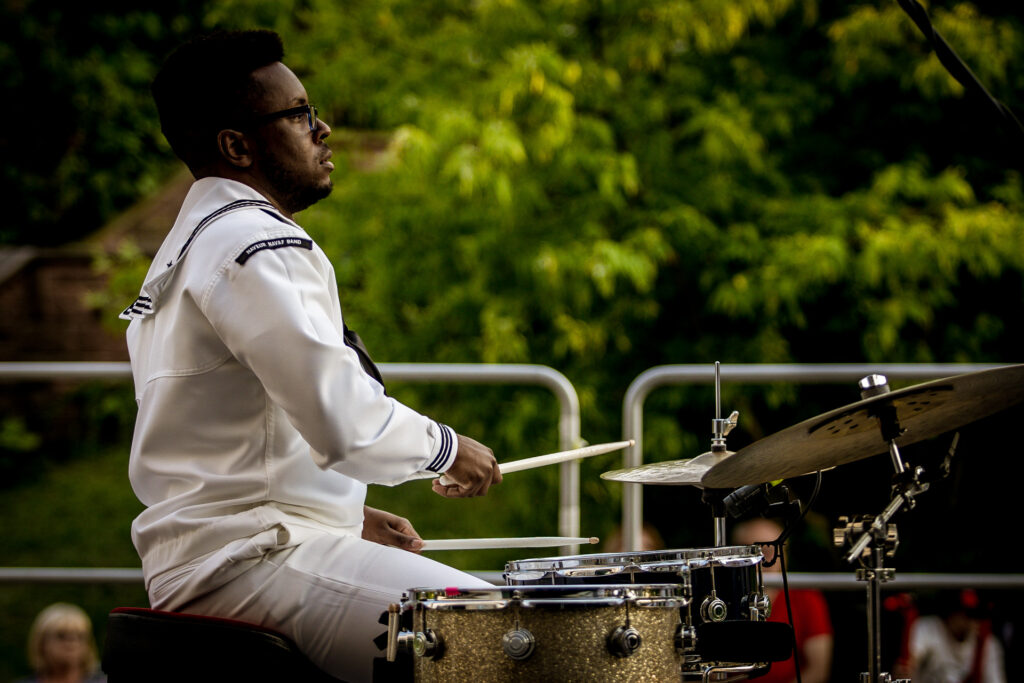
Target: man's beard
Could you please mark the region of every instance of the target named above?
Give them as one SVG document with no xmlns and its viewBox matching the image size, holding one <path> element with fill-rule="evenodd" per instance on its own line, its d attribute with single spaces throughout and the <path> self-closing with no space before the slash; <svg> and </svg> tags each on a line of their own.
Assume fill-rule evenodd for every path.
<svg viewBox="0 0 1024 683">
<path fill-rule="evenodd" d="M 326 183 L 319 185 L 313 184 L 308 178 L 304 178 L 269 159 L 272 162 L 267 164 L 265 174 L 275 193 L 275 197 L 286 211 L 293 214 L 303 210 L 328 196 L 333 191 L 333 181 L 327 176 Z"/>
</svg>

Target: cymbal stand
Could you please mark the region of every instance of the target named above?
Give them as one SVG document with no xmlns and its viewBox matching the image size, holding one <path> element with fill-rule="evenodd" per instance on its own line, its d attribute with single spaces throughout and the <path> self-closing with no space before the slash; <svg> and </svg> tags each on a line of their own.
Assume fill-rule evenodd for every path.
<svg viewBox="0 0 1024 683">
<path fill-rule="evenodd" d="M 726 436 L 738 423 L 738 411 L 733 411 L 726 420 L 721 418 L 721 396 L 720 361 L 715 361 L 715 417 L 712 421 L 711 453 L 723 453 L 727 451 Z M 726 525 L 726 514 L 723 500 L 728 491 L 707 489 L 703 493 L 703 500 L 712 506 L 714 525 L 714 539 L 715 547 L 722 547 L 727 545 Z"/>
<path fill-rule="evenodd" d="M 883 438 L 887 443 L 895 473 L 891 501 L 878 516 L 862 516 L 851 521 L 847 516 L 838 518 L 843 526 L 834 530 L 834 540 L 836 547 L 851 544 L 851 551 L 844 557 L 848 563 L 861 562 L 861 567 L 856 571 L 857 580 L 867 582 L 868 672 L 861 674 L 861 683 L 892 683 L 890 673 L 882 672 L 881 631 L 881 584 L 893 580 L 895 571 L 884 566 L 884 558 L 893 556 L 898 546 L 898 533 L 895 524 L 889 521 L 904 504 L 912 509 L 916 505 L 915 497 L 927 490 L 929 485 L 921 480 L 924 470 L 920 466 L 909 470 L 903 461 L 895 440 L 903 431 L 899 424 L 895 406 L 883 403 L 874 410 Z M 889 392 L 886 378 L 880 375 L 871 375 L 859 381 L 862 399 Z"/>
</svg>

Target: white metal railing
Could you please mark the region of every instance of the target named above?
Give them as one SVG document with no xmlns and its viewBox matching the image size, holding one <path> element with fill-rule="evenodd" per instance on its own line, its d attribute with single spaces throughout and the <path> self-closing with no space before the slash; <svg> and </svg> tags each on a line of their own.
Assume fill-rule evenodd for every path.
<svg viewBox="0 0 1024 683">
<path fill-rule="evenodd" d="M 578 395 L 569 380 L 561 373 L 547 366 L 530 364 L 446 364 L 378 363 L 378 367 L 385 380 L 415 382 L 437 382 L 535 385 L 549 389 L 559 401 L 559 417 L 558 428 L 560 449 L 565 450 L 583 445 Z M 130 380 L 132 373 L 128 362 L 0 362 L 0 381 L 109 379 Z M 559 536 L 580 537 L 580 461 L 560 463 L 560 496 L 558 520 Z M 131 569 L 98 569 L 93 572 L 86 570 L 73 570 L 77 576 L 105 581 L 134 580 Z M 26 570 L 43 582 L 50 576 L 71 577 L 59 568 L 46 569 L 36 568 L 1 568 L 0 580 L 7 576 L 17 576 L 24 581 Z M 565 546 L 559 549 L 562 554 L 579 553 L 579 546 Z"/>
<path fill-rule="evenodd" d="M 546 387 L 556 395 L 560 404 L 559 441 L 562 449 L 581 446 L 579 398 L 566 377 L 550 367 L 538 365 L 426 364 L 382 363 L 378 366 L 386 379 L 397 381 L 526 384 Z M 723 382 L 762 383 L 784 381 L 807 383 L 837 383 L 857 380 L 867 374 L 880 373 L 892 379 L 930 379 L 994 368 L 1001 364 L 848 364 L 842 365 L 722 365 L 720 376 Z M 642 464 L 643 404 L 649 394 L 660 386 L 714 382 L 714 368 L 709 365 L 671 365 L 652 368 L 639 375 L 630 385 L 623 403 L 623 438 L 636 441 L 623 455 L 624 468 Z M 129 363 L 40 363 L 0 362 L 0 381 L 40 380 L 131 379 Z M 0 567 L 0 583 L 143 583 L 141 568 Z M 897 574 L 893 580 L 882 585 L 886 589 L 957 587 L 1024 589 L 1024 574 Z M 561 464 L 559 533 L 568 536 L 579 536 L 579 462 Z M 642 522 L 641 484 L 624 484 L 623 516 L 624 548 L 638 548 Z M 862 590 L 864 585 L 848 573 L 791 573 L 788 577 L 791 586 L 836 590 Z M 503 583 L 501 572 L 470 572 L 497 584 Z M 781 577 L 765 572 L 765 585 L 775 588 L 781 584 Z M 578 552 L 576 546 L 559 549 L 566 555 Z"/>
<path fill-rule="evenodd" d="M 763 383 L 784 381 L 800 383 L 831 383 L 854 382 L 869 374 L 880 373 L 892 380 L 906 379 L 917 380 L 934 379 L 999 367 L 1004 364 L 797 364 L 729 365 L 720 365 L 721 383 Z M 654 367 L 642 373 L 630 384 L 623 402 L 623 439 L 636 442 L 623 453 L 623 468 L 638 467 L 643 461 L 643 404 L 653 390 L 661 386 L 706 383 L 715 383 L 714 365 L 708 364 L 698 365 L 668 365 Z M 623 548 L 640 550 L 643 517 L 642 484 L 623 483 Z"/>
<path fill-rule="evenodd" d="M 98 583 L 140 585 L 144 583 L 142 569 L 132 568 L 13 567 L 0 567 L 0 584 L 31 583 L 64 584 L 94 584 Z M 902 573 L 896 572 L 892 579 L 882 585 L 882 589 L 899 591 L 915 589 L 954 588 L 968 588 L 990 590 L 1006 589 L 1019 590 L 1024 589 L 1024 574 L 992 574 Z M 812 588 L 831 591 L 845 591 L 864 590 L 864 582 L 859 580 L 851 573 L 828 572 L 822 573 L 791 572 L 787 574 L 787 580 L 791 588 Z M 473 574 L 496 585 L 504 584 L 503 573 L 496 571 L 468 571 Z M 763 572 L 765 587 L 782 588 L 781 573 Z"/>
</svg>

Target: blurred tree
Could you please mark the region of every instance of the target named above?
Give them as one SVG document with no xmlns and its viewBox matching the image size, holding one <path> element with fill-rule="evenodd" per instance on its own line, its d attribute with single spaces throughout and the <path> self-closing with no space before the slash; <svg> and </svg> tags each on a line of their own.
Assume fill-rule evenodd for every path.
<svg viewBox="0 0 1024 683">
<path fill-rule="evenodd" d="M 224 1 L 213 10 L 211 21 L 274 26 L 286 34 L 290 57 L 334 126 L 338 151 L 363 139 L 349 128 L 392 132 L 382 165 L 375 173 L 338 174 L 336 195 L 303 217 L 335 259 L 348 310 L 383 358 L 544 362 L 564 370 L 597 400 L 617 401 L 630 377 L 658 362 L 901 361 L 1004 359 L 1012 351 L 1021 309 L 1021 192 L 1016 160 L 981 106 L 962 100 L 962 90 L 938 63 L 924 39 L 895 3 L 829 3 L 789 0 L 730 2 L 544 2 L 493 0 L 470 5 L 395 1 L 338 5 L 312 0 L 288 5 Z M 1021 27 L 1014 17 L 984 16 L 969 2 L 932 6 L 933 21 L 987 85 L 1013 105 L 1020 92 Z"/>
<path fill-rule="evenodd" d="M 820 3 L 810 0 L 572 2 L 485 0 L 473 4 L 398 0 L 337 4 L 311 0 L 283 5 L 229 1 L 216 5 L 211 20 L 274 27 L 284 33 L 293 63 L 335 130 L 333 145 L 357 164 L 364 130 L 391 133 L 374 173 L 336 173 L 336 194 L 302 218 L 335 261 L 347 313 L 381 359 L 547 363 L 565 372 L 581 391 L 588 438 L 613 438 L 627 383 L 651 365 L 682 362 L 951 362 L 1013 359 L 1024 319 L 1022 201 L 1018 148 L 944 70 L 918 30 L 893 1 Z M 966 1 L 931 4 L 935 25 L 990 89 L 1013 108 L 1022 101 L 1021 26 L 1010 5 L 991 2 L 991 16 Z M 674 419 L 649 421 L 646 448 L 656 458 L 690 457 L 705 449 L 710 397 L 666 405 Z M 758 419 L 758 413 L 794 402 L 794 388 L 766 387 L 738 397 L 749 439 L 786 425 Z M 484 401 L 462 408 L 453 424 L 474 423 Z M 603 511 L 612 499 L 592 487 Z M 694 421 L 692 405 L 707 406 Z"/>
<path fill-rule="evenodd" d="M 148 86 L 163 55 L 197 27 L 208 0 L 179 0 L 157 3 L 105 0 L 86 4 L 35 0 L 20 0 L 0 4 L 0 88 L 5 104 L 0 110 L 0 166 L 5 216 L 0 228 L 0 244 L 56 245 L 75 240 L 101 227 L 115 213 L 156 188 L 165 176 L 172 156 L 161 134 Z"/>
<path fill-rule="evenodd" d="M 660 363 L 976 361 L 1012 359 L 1021 332 L 1024 200 L 1015 147 L 937 62 L 924 38 L 893 1 L 820 3 L 815 0 L 658 1 L 482 0 L 471 4 L 437 1 L 223 0 L 158 36 L 169 38 L 185 26 L 272 27 L 284 35 L 288 59 L 334 129 L 335 194 L 300 217 L 335 262 L 346 313 L 380 360 L 544 363 L 565 372 L 580 391 L 587 439 L 615 439 L 625 387 L 643 370 Z M 1022 30 L 1012 4 L 931 3 L 934 23 L 994 94 L 1020 110 Z M 538 453 L 552 445 L 553 429 L 532 397 L 510 401 L 484 388 L 458 406 L 454 393 L 409 388 L 402 398 L 441 400 L 445 419 L 485 438 L 498 434 L 501 453 Z M 649 420 L 646 446 L 658 459 L 689 457 L 705 449 L 710 400 L 704 391 L 662 401 L 663 417 Z M 790 386 L 748 390 L 734 399 L 746 416 L 736 440 L 755 438 L 814 412 Z M 117 126 L 149 154 L 165 153 L 150 109 L 148 122 Z M 617 490 L 597 483 L 587 490 L 600 515 L 614 515 Z M 116 163 L 135 164 L 131 144 L 116 149 Z M 122 78 L 126 67 L 112 51 L 110 69 Z M 112 178 L 141 182 L 117 165 Z M 112 33 L 130 13 L 99 27 Z"/>
</svg>

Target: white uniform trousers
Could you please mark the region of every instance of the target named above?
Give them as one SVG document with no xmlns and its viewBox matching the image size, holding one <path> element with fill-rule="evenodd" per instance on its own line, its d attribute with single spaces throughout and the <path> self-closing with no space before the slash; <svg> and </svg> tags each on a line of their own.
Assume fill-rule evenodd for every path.
<svg viewBox="0 0 1024 683">
<path fill-rule="evenodd" d="M 306 541 L 295 547 L 271 553 L 229 583 L 184 605 L 179 611 L 228 618 L 263 625 L 291 638 L 313 663 L 332 675 L 350 683 L 372 680 L 373 659 L 385 655 L 372 641 L 387 630 L 378 621 L 390 603 L 398 603 L 404 590 L 415 587 L 442 588 L 448 587 L 479 588 L 493 587 L 488 582 L 416 554 L 349 536 L 324 535 Z"/>
</svg>

